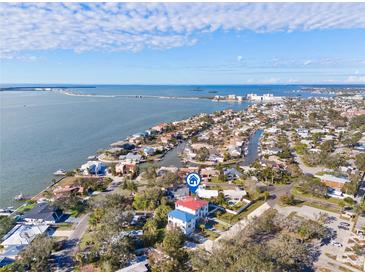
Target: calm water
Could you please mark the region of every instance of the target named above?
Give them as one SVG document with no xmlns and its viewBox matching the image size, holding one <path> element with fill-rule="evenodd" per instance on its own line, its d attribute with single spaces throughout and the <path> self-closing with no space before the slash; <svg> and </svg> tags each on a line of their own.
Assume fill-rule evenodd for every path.
<svg viewBox="0 0 365 274">
<path fill-rule="evenodd" d="M 85 161 L 87 156 L 92 155 L 99 149 L 108 147 L 110 143 L 123 139 L 127 136 L 141 131 L 163 121 L 172 121 L 185 118 L 200 112 L 211 112 L 227 108 L 244 109 L 248 104 L 225 103 L 206 100 L 144 99 L 118 97 L 112 98 L 96 97 L 78 97 L 52 93 L 32 91 L 2 91 L 0 97 L 0 207 L 15 205 L 13 198 L 17 193 L 30 194 L 35 194 L 50 184 L 53 172 L 59 169 L 73 169 L 78 167 Z M 229 94 L 233 93 L 240 95 L 255 92 L 260 94 L 269 92 L 278 95 L 298 95 L 298 93 L 293 94 L 292 90 L 301 88 L 297 86 L 201 86 L 202 91 L 192 91 L 197 86 L 98 86 L 94 88 L 76 88 L 71 90 L 84 94 L 105 95 L 131 94 L 146 95 L 181 96 L 209 96 Z M 219 91 L 216 93 L 208 93 L 212 90 Z M 308 96 L 307 92 L 301 96 Z"/>
<path fill-rule="evenodd" d="M 258 151 L 260 138 L 263 132 L 263 130 L 259 129 L 255 131 L 250 137 L 247 149 L 247 154 L 244 158 L 244 160 L 243 165 L 248 166 L 255 161 L 258 157 Z"/>
</svg>

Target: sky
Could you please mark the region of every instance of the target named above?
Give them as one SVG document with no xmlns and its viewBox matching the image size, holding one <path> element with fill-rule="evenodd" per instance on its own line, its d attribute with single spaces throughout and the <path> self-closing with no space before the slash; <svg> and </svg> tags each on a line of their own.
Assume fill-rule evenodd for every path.
<svg viewBox="0 0 365 274">
<path fill-rule="evenodd" d="M 0 83 L 58 83 L 81 84 L 304 84 L 365 84 L 365 3 L 143 3 L 0 3 Z"/>
</svg>

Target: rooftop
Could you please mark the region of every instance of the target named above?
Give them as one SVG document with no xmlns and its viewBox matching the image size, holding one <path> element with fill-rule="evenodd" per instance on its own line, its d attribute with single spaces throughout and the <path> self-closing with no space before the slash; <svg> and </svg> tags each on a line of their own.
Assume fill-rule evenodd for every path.
<svg viewBox="0 0 365 274">
<path fill-rule="evenodd" d="M 176 205 L 181 206 L 192 209 L 192 210 L 196 210 L 204 206 L 208 205 L 208 202 L 206 201 L 197 199 L 190 196 L 189 196 L 177 201 L 176 200 Z"/>
<path fill-rule="evenodd" d="M 0 244 L 4 246 L 17 245 L 26 245 L 30 243 L 36 236 L 43 233 L 47 230 L 49 226 L 47 225 L 16 225 L 4 238 L 6 239 Z"/>
<path fill-rule="evenodd" d="M 52 206 L 47 203 L 39 203 L 29 211 L 24 214 L 24 218 L 27 219 L 39 219 L 46 221 L 57 221 L 62 214 L 61 211 Z"/>
<path fill-rule="evenodd" d="M 169 212 L 168 216 L 171 217 L 181 220 L 185 222 L 189 222 L 197 217 L 194 216 L 194 215 L 184 212 L 180 210 L 175 209 L 175 210 Z"/>
</svg>

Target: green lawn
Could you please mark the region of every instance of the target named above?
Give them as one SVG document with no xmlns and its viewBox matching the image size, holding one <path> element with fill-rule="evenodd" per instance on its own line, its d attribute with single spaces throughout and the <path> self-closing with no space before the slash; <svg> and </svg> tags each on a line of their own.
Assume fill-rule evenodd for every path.
<svg viewBox="0 0 365 274">
<path fill-rule="evenodd" d="M 202 235 L 207 238 L 211 240 L 214 240 L 219 237 L 219 234 L 213 231 L 208 230 L 204 230 L 204 232 L 202 232 Z"/>
<path fill-rule="evenodd" d="M 29 203 L 23 205 L 17 209 L 17 212 L 21 214 L 33 208 L 36 204 L 36 203 L 27 204 Z"/>
<path fill-rule="evenodd" d="M 59 230 L 71 230 L 73 228 L 73 224 L 69 223 L 59 223 L 61 224 L 57 224 L 58 231 Z"/>
<path fill-rule="evenodd" d="M 295 196 L 307 198 L 315 199 L 319 201 L 327 202 L 336 204 L 340 206 L 343 206 L 344 201 L 340 199 L 332 197 L 327 198 L 323 198 L 317 197 L 307 193 L 303 193 L 295 187 L 293 187 L 291 191 L 291 194 L 295 195 Z"/>
</svg>

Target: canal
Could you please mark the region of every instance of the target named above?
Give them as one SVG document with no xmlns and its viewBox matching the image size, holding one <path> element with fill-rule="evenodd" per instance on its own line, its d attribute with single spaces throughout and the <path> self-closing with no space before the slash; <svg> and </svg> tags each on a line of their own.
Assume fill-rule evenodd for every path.
<svg viewBox="0 0 365 274">
<path fill-rule="evenodd" d="M 263 130 L 261 129 L 257 129 L 250 137 L 247 149 L 247 154 L 244 156 L 243 163 L 244 166 L 250 166 L 250 164 L 254 162 L 258 157 L 258 152 L 260 140 L 261 135 L 263 134 Z"/>
</svg>

